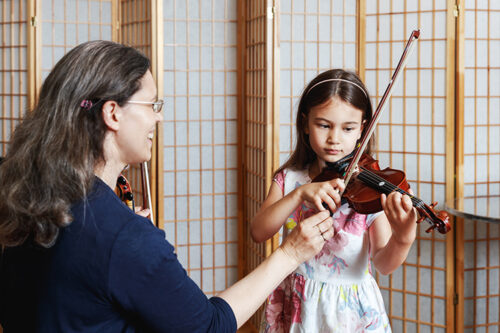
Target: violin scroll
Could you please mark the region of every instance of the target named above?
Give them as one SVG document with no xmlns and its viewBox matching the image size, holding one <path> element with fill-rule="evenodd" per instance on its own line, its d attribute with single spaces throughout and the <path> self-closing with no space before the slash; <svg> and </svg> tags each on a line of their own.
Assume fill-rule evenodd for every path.
<svg viewBox="0 0 500 333">
<path fill-rule="evenodd" d="M 134 211 L 135 211 L 134 197 L 132 191 L 132 189 L 127 179 L 121 173 L 120 175 L 117 179 L 117 184 L 115 188 L 115 192 L 118 196 L 128 207 Z"/>
<path fill-rule="evenodd" d="M 149 182 L 148 169 L 147 164 L 148 163 L 144 162 L 140 164 L 141 170 L 142 192 L 142 199 L 143 209 L 148 208 L 150 212 L 148 217 L 154 225 L 152 205 L 151 196 L 151 192 Z M 135 207 L 134 196 L 132 192 L 132 188 L 128 181 L 122 173 L 117 179 L 117 183 L 115 188 L 115 192 L 122 201 L 131 209 L 135 212 Z"/>
<path fill-rule="evenodd" d="M 449 215 L 444 211 L 434 211 L 433 207 L 434 208 L 437 203 L 436 201 L 430 205 L 424 204 L 420 206 L 415 206 L 420 216 L 416 223 L 420 223 L 423 221 L 428 219 L 431 226 L 425 231 L 428 233 L 432 231 L 433 229 L 437 229 L 441 234 L 445 234 L 452 229 L 449 222 Z"/>
</svg>

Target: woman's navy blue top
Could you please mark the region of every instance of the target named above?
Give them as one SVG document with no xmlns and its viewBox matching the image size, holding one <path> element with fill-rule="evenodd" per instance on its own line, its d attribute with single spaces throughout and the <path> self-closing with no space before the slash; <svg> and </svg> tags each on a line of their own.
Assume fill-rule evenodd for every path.
<svg viewBox="0 0 500 333">
<path fill-rule="evenodd" d="M 137 215 L 124 205 L 106 184 L 96 177 L 94 189 L 87 199 L 72 207 L 73 223 L 61 230 L 55 245 L 47 249 L 26 242 L 23 246 L 8 248 L 3 253 L 0 269 L 0 320 L 5 332 L 181 332 L 235 332 L 237 327 L 233 311 L 223 299 L 216 297 L 208 299 L 194 282 L 189 278 L 177 259 L 173 246 L 166 241 L 164 232 L 153 226 L 149 220 Z"/>
</svg>

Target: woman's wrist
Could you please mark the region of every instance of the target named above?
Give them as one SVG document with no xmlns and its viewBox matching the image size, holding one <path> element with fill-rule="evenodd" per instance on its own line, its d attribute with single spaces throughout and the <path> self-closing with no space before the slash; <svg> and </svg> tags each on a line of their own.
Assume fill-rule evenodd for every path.
<svg viewBox="0 0 500 333">
<path fill-rule="evenodd" d="M 293 250 L 289 249 L 285 243 L 283 247 L 283 245 L 279 247 L 274 251 L 272 255 L 276 256 L 278 261 L 283 265 L 281 268 L 287 272 L 286 275 L 288 275 L 294 271 L 300 264 L 302 262 L 299 262 L 298 258 L 292 254 Z"/>
</svg>

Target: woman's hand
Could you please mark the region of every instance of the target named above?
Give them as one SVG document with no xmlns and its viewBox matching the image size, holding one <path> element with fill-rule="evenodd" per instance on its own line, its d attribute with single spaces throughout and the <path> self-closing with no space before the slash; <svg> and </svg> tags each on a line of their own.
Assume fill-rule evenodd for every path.
<svg viewBox="0 0 500 333">
<path fill-rule="evenodd" d="M 328 208 L 333 214 L 341 204 L 341 199 L 340 195 L 344 190 L 345 186 L 342 179 L 337 178 L 329 181 L 321 182 L 316 182 L 300 186 L 297 190 L 299 193 L 302 200 L 306 202 L 307 205 L 320 211 L 324 211 Z M 326 207 L 322 204 L 325 203 Z"/>
<path fill-rule="evenodd" d="M 135 206 L 135 213 L 138 215 L 148 218 L 150 217 L 150 209 L 147 208 L 143 210 L 141 206 L 137 206 L 136 208 Z"/>
<path fill-rule="evenodd" d="M 280 247 L 283 251 L 287 255 L 298 265 L 316 255 L 323 247 L 324 243 L 334 235 L 333 225 L 333 221 L 328 211 L 324 210 L 300 222 L 285 239 L 283 243 Z"/>
<path fill-rule="evenodd" d="M 392 237 L 398 242 L 404 244 L 411 244 L 415 240 L 416 234 L 416 228 L 417 214 L 416 210 L 413 206 L 410 197 L 407 195 L 403 195 L 395 190 L 387 196 L 384 194 L 381 195 L 381 200 L 382 206 L 393 231 Z M 413 194 L 410 188 L 409 193 Z"/>
<path fill-rule="evenodd" d="M 226 301 L 231 307 L 234 313 L 239 328 L 259 308 L 274 288 L 276 288 L 283 279 L 297 268 L 299 264 L 311 258 L 321 250 L 326 240 L 330 239 L 333 235 L 332 223 L 333 221 L 328 212 L 325 210 L 310 217 L 299 223 L 285 239 L 282 245 L 268 257 L 255 269 L 242 279 L 218 295 Z"/>
</svg>

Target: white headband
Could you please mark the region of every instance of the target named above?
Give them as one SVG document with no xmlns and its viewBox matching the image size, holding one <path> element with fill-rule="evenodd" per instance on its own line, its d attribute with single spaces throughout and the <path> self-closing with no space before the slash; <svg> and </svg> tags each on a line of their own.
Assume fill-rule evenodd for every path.
<svg viewBox="0 0 500 333">
<path fill-rule="evenodd" d="M 340 81 L 349 83 L 356 86 L 357 87 L 363 92 L 366 98 L 368 98 L 366 91 L 358 84 L 348 80 L 344 79 L 341 79 L 336 78 L 332 79 L 327 79 L 320 81 L 315 84 L 310 88 L 308 90 L 306 94 L 307 95 L 312 89 L 321 84 L 326 82 L 335 81 Z"/>
</svg>

